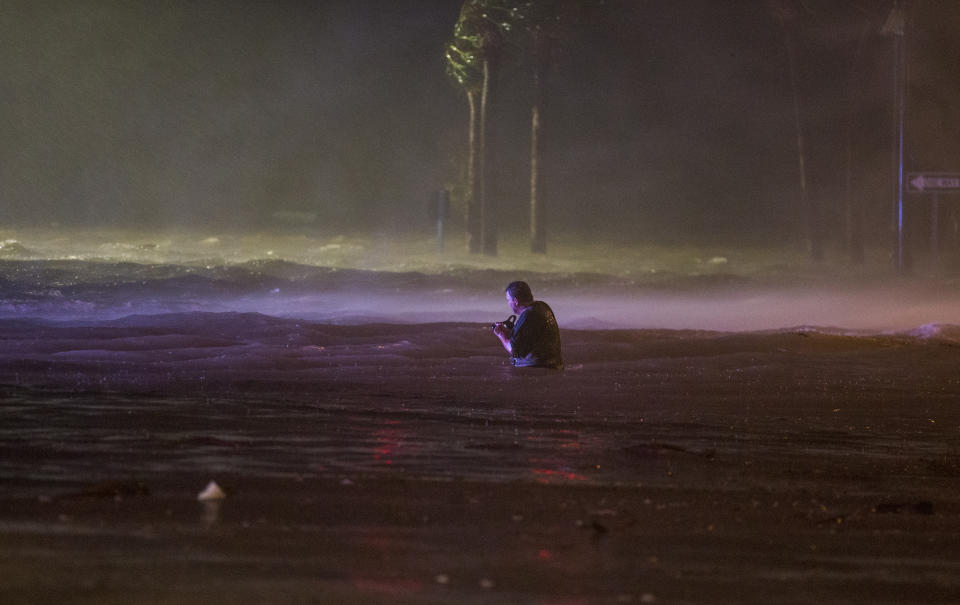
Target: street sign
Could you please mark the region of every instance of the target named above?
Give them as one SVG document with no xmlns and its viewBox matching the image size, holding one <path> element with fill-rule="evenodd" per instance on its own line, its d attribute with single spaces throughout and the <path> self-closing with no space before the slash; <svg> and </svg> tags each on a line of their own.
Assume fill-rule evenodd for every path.
<svg viewBox="0 0 960 605">
<path fill-rule="evenodd" d="M 940 208 L 939 199 L 941 193 L 960 193 L 960 173 L 912 173 L 907 175 L 906 183 L 908 193 L 922 193 L 931 195 L 930 205 L 931 213 L 930 223 L 931 229 L 930 246 L 934 267 L 939 263 L 940 250 Z M 902 206 L 899 206 L 900 213 L 898 223 L 898 267 L 903 268 L 903 260 L 904 250 Z M 903 190 L 901 186 L 901 201 Z"/>
<path fill-rule="evenodd" d="M 908 175 L 907 181 L 909 186 L 909 192 L 915 193 L 920 192 L 938 193 L 939 192 L 960 192 L 960 173 L 912 173 Z"/>
</svg>

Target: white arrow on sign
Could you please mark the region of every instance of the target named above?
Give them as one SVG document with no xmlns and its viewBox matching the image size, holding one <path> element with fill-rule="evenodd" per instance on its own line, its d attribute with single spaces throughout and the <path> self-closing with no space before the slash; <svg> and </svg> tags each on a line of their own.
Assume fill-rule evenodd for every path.
<svg viewBox="0 0 960 605">
<path fill-rule="evenodd" d="M 950 174 L 951 175 L 935 174 L 918 174 L 910 176 L 909 183 L 915 190 L 920 191 L 932 190 L 939 191 L 960 190 L 960 175 Z"/>
</svg>

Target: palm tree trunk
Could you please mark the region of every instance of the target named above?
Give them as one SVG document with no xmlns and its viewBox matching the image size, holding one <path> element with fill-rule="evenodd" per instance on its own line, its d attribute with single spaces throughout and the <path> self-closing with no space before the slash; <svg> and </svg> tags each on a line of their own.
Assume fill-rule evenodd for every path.
<svg viewBox="0 0 960 605">
<path fill-rule="evenodd" d="M 823 258 L 821 228 L 821 222 L 819 216 L 819 208 L 810 198 L 807 187 L 805 142 L 800 107 L 800 99 L 794 45 L 789 30 L 785 24 L 781 23 L 783 27 L 784 41 L 788 58 L 789 74 L 792 93 L 797 146 L 801 200 L 801 205 L 806 215 L 807 228 L 806 233 L 810 243 L 810 249 L 813 260 L 820 262 Z"/>
<path fill-rule="evenodd" d="M 530 207 L 531 253 L 546 253 L 546 239 L 544 229 L 545 220 L 542 196 L 540 190 L 540 168 L 539 164 L 540 154 L 540 107 L 534 103 L 531 114 L 531 140 L 530 163 Z"/>
<path fill-rule="evenodd" d="M 545 96 L 545 79 L 547 68 L 546 53 L 541 40 L 535 34 L 534 41 L 534 100 L 531 111 L 530 177 L 530 219 L 531 253 L 546 253 L 547 249 L 546 238 L 546 216 L 541 181 L 543 134 L 541 128 Z"/>
<path fill-rule="evenodd" d="M 480 198 L 481 234 L 483 253 L 493 256 L 497 255 L 497 210 L 491 184 L 491 168 L 494 164 L 495 159 L 493 155 L 492 135 L 491 105 L 496 93 L 495 89 L 496 73 L 491 58 L 485 58 L 483 62 L 483 86 L 481 95 L 480 114 L 478 175 Z"/>
<path fill-rule="evenodd" d="M 853 138 L 854 130 L 857 124 L 858 104 L 858 90 L 856 84 L 856 75 L 866 36 L 870 29 L 870 23 L 866 22 L 860 32 L 856 49 L 851 66 L 849 86 L 850 95 L 848 103 L 849 114 L 846 135 L 846 177 L 845 181 L 846 191 L 846 245 L 851 262 L 855 264 L 861 264 L 865 261 L 863 234 L 863 209 L 862 196 L 853 194 L 853 171 L 854 165 Z"/>
<path fill-rule="evenodd" d="M 480 204 L 481 200 L 478 189 L 479 160 L 481 156 L 477 150 L 478 142 L 477 93 L 471 90 L 467 92 L 469 108 L 468 158 L 466 179 L 467 183 L 466 225 L 467 229 L 467 245 L 469 253 L 478 255 L 482 250 L 482 237 Z"/>
</svg>

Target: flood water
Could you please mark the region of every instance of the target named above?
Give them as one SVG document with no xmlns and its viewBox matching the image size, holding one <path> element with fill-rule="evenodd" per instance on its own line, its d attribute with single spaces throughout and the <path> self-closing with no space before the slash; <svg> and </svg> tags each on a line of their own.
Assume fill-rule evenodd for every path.
<svg viewBox="0 0 960 605">
<path fill-rule="evenodd" d="M 960 465 L 960 382 L 956 374 L 959 337 L 947 281 L 807 288 L 809 299 L 838 301 L 867 290 L 901 294 L 865 306 L 877 312 L 853 322 L 824 308 L 808 315 L 768 272 L 730 269 L 694 274 L 670 265 L 669 277 L 639 278 L 546 267 L 532 274 L 560 319 L 566 366 L 563 371 L 511 369 L 488 324 L 506 315 L 501 293 L 508 269 L 451 266 L 429 271 L 309 264 L 286 259 L 213 261 L 150 259 L 157 248 L 144 247 L 132 258 L 18 258 L 5 260 L 0 338 L 0 595 L 4 602 L 295 603 L 666 603 L 954 603 L 960 594 L 960 501 L 955 484 Z M 751 330 L 709 324 L 709 316 L 734 318 L 735 301 L 777 300 Z M 196 497 L 213 480 L 227 498 L 203 503 Z"/>
</svg>

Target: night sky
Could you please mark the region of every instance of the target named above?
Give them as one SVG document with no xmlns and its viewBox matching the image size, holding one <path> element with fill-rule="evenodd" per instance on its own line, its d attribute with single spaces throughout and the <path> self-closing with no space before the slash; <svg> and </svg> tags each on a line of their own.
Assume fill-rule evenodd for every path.
<svg viewBox="0 0 960 605">
<path fill-rule="evenodd" d="M 5 225 L 171 225 L 269 229 L 274 212 L 317 212 L 317 229 L 419 229 L 426 221 L 425 205 L 432 191 L 457 185 L 466 150 L 467 103 L 445 74 L 443 52 L 460 9 L 456 0 L 264 2 L 13 1 L 0 4 L 0 195 Z M 552 231 L 646 239 L 763 241 L 802 236 L 793 105 L 783 33 L 765 0 L 739 2 L 610 0 L 592 3 L 571 32 L 552 81 L 546 183 Z M 853 157 L 851 181 L 865 208 L 868 238 L 886 238 L 892 201 L 893 79 L 892 38 L 880 33 L 893 2 L 889 0 L 808 0 L 795 3 L 794 36 L 811 197 L 824 207 L 825 230 L 838 239 L 846 184 L 847 137 Z M 909 7 L 908 170 L 960 171 L 960 122 L 958 118 L 960 4 L 950 0 L 916 1 Z M 525 230 L 530 77 L 521 58 L 502 73 L 504 94 L 496 117 L 504 130 L 496 196 L 506 232 Z"/>
</svg>

